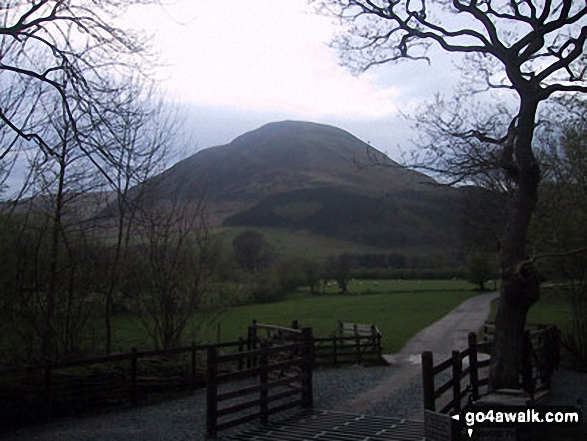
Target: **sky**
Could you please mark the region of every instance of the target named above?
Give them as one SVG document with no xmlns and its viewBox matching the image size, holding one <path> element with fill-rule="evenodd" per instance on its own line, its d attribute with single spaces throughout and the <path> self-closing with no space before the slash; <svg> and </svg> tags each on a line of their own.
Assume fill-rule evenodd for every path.
<svg viewBox="0 0 587 441">
<path fill-rule="evenodd" d="M 348 131 L 395 159 L 399 159 L 400 149 L 410 150 L 410 123 L 400 113 L 413 113 L 420 104 L 430 101 L 437 91 L 448 93 L 457 80 L 457 75 L 449 57 L 434 59 L 431 66 L 422 61 L 383 66 L 355 76 L 339 63 L 339 53 L 328 45 L 340 28 L 333 18 L 316 15 L 305 0 L 225 0 L 221 2 L 204 0 L 164 0 L 160 6 L 137 6 L 124 19 L 131 27 L 144 30 L 153 35 L 152 48 L 157 54 L 156 77 L 167 100 L 177 105 L 190 140 L 183 153 L 190 154 L 200 149 L 227 143 L 239 135 L 270 122 L 289 119 L 310 121 L 333 125 Z"/>
<path fill-rule="evenodd" d="M 240 135 L 271 122 L 286 120 L 301 120 L 333 125 L 349 132 L 397 161 L 401 161 L 402 153 L 414 149 L 412 123 L 402 115 L 415 113 L 418 107 L 432 100 L 437 92 L 449 94 L 458 81 L 458 71 L 454 66 L 456 59 L 439 51 L 430 64 L 420 61 L 380 66 L 355 77 L 340 64 L 339 53 L 329 45 L 336 33 L 342 29 L 335 19 L 316 14 L 306 0 L 160 0 L 154 5 L 134 5 L 119 18 L 118 27 L 144 32 L 150 36 L 150 49 L 155 55 L 156 65 L 154 73 L 161 94 L 177 111 L 182 129 L 175 154 L 168 165 L 205 148 L 227 144 Z M 20 189 L 25 170 L 25 163 L 18 163 L 5 184 L 15 192 Z"/>
</svg>

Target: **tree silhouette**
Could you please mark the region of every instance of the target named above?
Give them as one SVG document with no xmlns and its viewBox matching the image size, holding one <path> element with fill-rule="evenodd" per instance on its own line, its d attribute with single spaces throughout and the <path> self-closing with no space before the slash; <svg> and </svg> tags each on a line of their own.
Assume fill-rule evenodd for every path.
<svg viewBox="0 0 587 441">
<path fill-rule="evenodd" d="M 92 134 L 91 127 L 109 120 L 116 112 L 116 108 L 110 106 L 111 98 L 124 93 L 124 86 L 112 78 L 121 78 L 138 69 L 145 71 L 147 37 L 115 27 L 116 18 L 133 5 L 149 3 L 149 0 L 28 0 L 3 2 L 0 6 L 0 93 L 7 96 L 0 108 L 1 131 L 11 133 L 13 137 L 0 147 L 0 160 L 4 160 L 20 141 L 32 142 L 48 156 L 58 156 L 40 130 L 47 125 L 46 103 L 59 100 L 61 104 L 60 117 L 71 127 L 77 147 L 103 172 L 103 164 L 111 159 L 105 148 L 86 145 Z"/>
<path fill-rule="evenodd" d="M 437 137 L 437 143 L 428 150 L 430 164 L 437 170 L 448 173 L 454 181 L 463 181 L 481 173 L 486 175 L 496 174 L 505 181 L 512 195 L 505 228 L 499 241 L 499 257 L 502 276 L 502 285 L 490 374 L 492 388 L 518 388 L 525 321 L 529 307 L 539 299 L 540 278 L 533 261 L 527 254 L 527 240 L 529 224 L 536 204 L 541 172 L 536 156 L 534 140 L 539 105 L 557 93 L 586 93 L 584 48 L 587 37 L 587 4 L 568 0 L 533 1 L 529 0 L 314 0 L 319 11 L 337 16 L 346 26 L 346 30 L 333 42 L 341 51 L 343 62 L 359 73 L 373 66 L 405 60 L 426 60 L 431 48 L 463 55 L 463 70 L 471 84 L 484 85 L 479 90 L 510 92 L 506 99 L 515 102 L 515 111 L 510 115 L 506 112 L 488 115 L 465 107 L 457 101 L 450 106 L 438 99 L 436 110 L 424 123 Z"/>
</svg>

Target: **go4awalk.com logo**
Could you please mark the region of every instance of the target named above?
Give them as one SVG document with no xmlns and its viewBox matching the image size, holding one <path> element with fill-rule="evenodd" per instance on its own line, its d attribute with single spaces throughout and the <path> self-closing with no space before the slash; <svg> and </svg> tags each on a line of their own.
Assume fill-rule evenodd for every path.
<svg viewBox="0 0 587 441">
<path fill-rule="evenodd" d="M 471 439 L 476 428 L 483 428 L 484 431 L 494 429 L 513 428 L 523 425 L 540 425 L 544 424 L 555 425 L 566 425 L 581 424 L 583 415 L 581 408 L 569 406 L 544 406 L 536 407 L 514 406 L 469 406 L 460 413 L 452 417 L 468 435 Z"/>
</svg>

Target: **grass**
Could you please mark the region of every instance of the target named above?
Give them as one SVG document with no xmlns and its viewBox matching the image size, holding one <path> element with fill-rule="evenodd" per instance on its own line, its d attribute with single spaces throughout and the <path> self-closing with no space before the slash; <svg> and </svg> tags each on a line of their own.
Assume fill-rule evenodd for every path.
<svg viewBox="0 0 587 441">
<path fill-rule="evenodd" d="M 467 298 L 475 295 L 474 286 L 464 281 L 441 281 L 359 280 L 349 283 L 349 291 L 346 295 L 337 294 L 338 288 L 334 284 L 325 288 L 324 294 L 314 295 L 303 289 L 279 302 L 231 307 L 208 326 L 201 326 L 209 317 L 197 313 L 189 322 L 183 339 L 188 342 L 192 340 L 217 342 L 219 332 L 221 341 L 233 341 L 247 336 L 247 327 L 255 319 L 263 323 L 282 325 L 290 325 L 293 319 L 299 320 L 301 326 L 311 326 L 315 336 L 326 336 L 335 330 L 338 320 L 376 324 L 383 334 L 384 351 L 390 353 L 398 351 L 409 338 L 428 325 L 439 319 Z M 152 343 L 138 319 L 120 314 L 113 319 L 115 341 L 112 347 L 117 351 L 128 352 L 132 346 L 142 349 L 152 348 Z"/>
<path fill-rule="evenodd" d="M 257 227 L 216 227 L 213 231 L 222 237 L 225 246 L 230 247 L 233 240 L 239 233 L 248 230 L 255 230 L 262 234 L 267 242 L 273 246 L 278 255 L 287 258 L 305 258 L 325 260 L 329 257 L 344 254 L 358 255 L 363 254 L 396 254 L 408 257 L 417 256 L 437 256 L 440 260 L 450 257 L 450 250 L 444 250 L 437 247 L 425 248 L 412 247 L 408 248 L 385 248 L 365 245 L 355 242 L 317 234 L 281 228 Z"/>
<path fill-rule="evenodd" d="M 329 293 L 311 296 L 307 294 L 299 293 L 283 301 L 272 303 L 240 306 L 231 308 L 219 319 L 221 341 L 233 340 L 246 336 L 247 327 L 254 318 L 263 323 L 289 325 L 293 319 L 298 319 L 301 326 L 311 326 L 315 336 L 326 336 L 335 330 L 338 320 L 376 324 L 383 334 L 383 346 L 386 353 L 396 352 L 417 332 L 442 317 L 466 299 L 476 294 L 468 282 L 450 281 L 427 281 L 423 282 L 411 281 L 355 281 L 349 285 L 349 293 L 345 295 Z M 214 327 L 202 335 L 206 340 L 213 341 L 217 338 L 218 327 Z"/>
<path fill-rule="evenodd" d="M 572 317 L 571 305 L 565 295 L 561 291 L 550 286 L 546 285 L 541 288 L 541 299 L 531 307 L 528 313 L 527 319 L 527 323 L 532 323 L 553 324 L 561 329 L 565 329 L 568 325 Z M 497 313 L 498 302 L 497 298 L 492 304 L 492 309 L 489 320 L 494 320 Z"/>
<path fill-rule="evenodd" d="M 373 253 L 382 252 L 382 249 L 364 246 L 357 243 L 309 233 L 305 234 L 286 229 L 254 227 L 250 228 L 240 227 L 218 227 L 213 230 L 221 236 L 225 246 L 229 247 L 236 236 L 241 233 L 248 230 L 254 230 L 262 234 L 267 242 L 273 246 L 277 254 L 289 258 L 295 257 L 325 259 L 329 256 L 348 253 Z"/>
<path fill-rule="evenodd" d="M 554 324 L 562 329 L 566 328 L 572 316 L 572 309 L 567 297 L 560 291 L 548 286 L 543 286 L 541 290 L 541 299 L 534 305 L 530 309 L 527 321 L 531 323 L 543 323 Z"/>
<path fill-rule="evenodd" d="M 554 286 L 545 285 L 541 289 L 541 299 L 531 307 L 528 313 L 527 319 L 527 323 L 554 324 L 562 331 L 563 336 L 570 331 L 570 327 L 573 314 L 571 304 L 564 291 Z M 574 370 L 584 370 L 585 366 L 580 363 L 564 346 L 562 349 L 562 367 Z M 492 311 L 490 316 L 490 320 L 494 320 L 497 313 L 498 299 L 492 303 Z"/>
</svg>

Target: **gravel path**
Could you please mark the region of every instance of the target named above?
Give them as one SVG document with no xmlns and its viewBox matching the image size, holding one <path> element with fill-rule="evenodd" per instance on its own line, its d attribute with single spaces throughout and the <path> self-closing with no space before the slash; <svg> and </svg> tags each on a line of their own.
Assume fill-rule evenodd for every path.
<svg viewBox="0 0 587 441">
<path fill-rule="evenodd" d="M 466 300 L 441 319 L 421 331 L 408 341 L 399 353 L 384 356 L 394 369 L 394 373 L 383 382 L 365 391 L 347 402 L 339 404 L 336 410 L 352 413 L 359 413 L 363 412 L 419 420 L 423 420 L 423 407 L 420 360 L 422 352 L 427 350 L 434 352 L 434 359 L 439 361 L 448 358 L 453 350 L 461 350 L 467 347 L 468 333 L 480 329 L 489 314 L 492 300 L 498 297 L 498 293 L 489 293 L 476 296 Z"/>
<path fill-rule="evenodd" d="M 315 408 L 422 420 L 422 393 L 419 360 L 419 353 L 423 350 L 432 349 L 439 358 L 451 350 L 464 348 L 467 333 L 480 327 L 488 313 L 485 309 L 492 299 L 491 294 L 470 298 L 446 316 L 417 335 L 397 354 L 387 357 L 392 365 L 366 368 L 359 366 L 315 370 L 314 375 Z M 49 440 L 70 441 L 129 440 L 205 440 L 205 390 L 190 397 L 136 409 L 119 411 L 97 416 L 62 420 L 50 424 L 22 429 L 4 435 L 3 440 Z M 559 371 L 554 378 L 552 392 L 546 403 L 574 405 L 578 402 L 587 403 L 587 373 Z"/>
<path fill-rule="evenodd" d="M 136 409 L 119 411 L 91 417 L 64 419 L 43 426 L 25 428 L 6 434 L 2 440 L 75 441 L 128 440 L 205 440 L 206 402 L 205 390 L 200 390 L 194 396 Z M 365 390 L 383 382 L 398 369 L 386 366 L 369 368 L 357 366 L 343 368 L 317 369 L 314 374 L 315 408 L 320 409 L 335 409 L 344 397 L 354 396 Z M 236 430 L 243 430 L 242 426 Z"/>
</svg>

